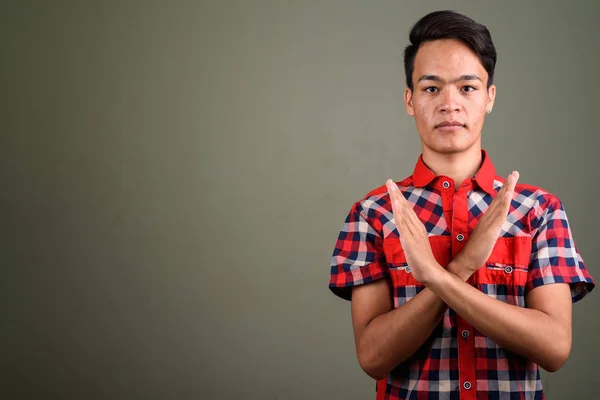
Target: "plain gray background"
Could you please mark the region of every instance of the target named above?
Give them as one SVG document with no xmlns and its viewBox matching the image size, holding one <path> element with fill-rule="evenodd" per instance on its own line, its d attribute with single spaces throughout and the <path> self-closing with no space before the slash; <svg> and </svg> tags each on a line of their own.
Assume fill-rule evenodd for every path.
<svg viewBox="0 0 600 400">
<path fill-rule="evenodd" d="M 333 296 L 328 289 L 330 255 L 350 205 L 389 178 L 400 180 L 411 173 L 421 148 L 413 120 L 404 112 L 402 54 L 411 24 L 430 11 L 449 8 L 466 14 L 489 27 L 498 51 L 496 107 L 484 126 L 483 142 L 502 176 L 518 168 L 522 182 L 541 186 L 560 197 L 568 213 L 578 248 L 595 280 L 600 278 L 595 208 L 599 193 L 598 124 L 600 6 L 598 2 L 534 1 L 288 1 L 237 1 L 199 2 L 52 2 L 12 1 L 0 5 L 0 161 L 2 226 L 0 306 L 1 318 L 0 397 L 8 399 L 375 399 L 375 383 L 357 366 L 348 303 Z M 600 351 L 598 340 L 600 296 L 595 292 L 574 306 L 573 349 L 569 361 L 558 373 L 543 375 L 548 399 L 595 399 Z"/>
</svg>

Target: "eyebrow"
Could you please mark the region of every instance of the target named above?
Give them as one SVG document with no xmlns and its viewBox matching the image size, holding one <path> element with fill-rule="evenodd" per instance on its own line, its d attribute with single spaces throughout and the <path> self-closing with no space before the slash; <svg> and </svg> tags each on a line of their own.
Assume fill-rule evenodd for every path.
<svg viewBox="0 0 600 400">
<path fill-rule="evenodd" d="M 467 81 L 478 80 L 482 82 L 481 78 L 474 74 L 470 74 L 472 75 L 463 75 L 451 81 L 453 83 L 455 83 L 461 81 Z M 434 75 L 423 75 L 418 79 L 418 83 L 419 82 L 426 80 L 434 81 L 442 83 L 446 82 L 438 76 Z"/>
</svg>

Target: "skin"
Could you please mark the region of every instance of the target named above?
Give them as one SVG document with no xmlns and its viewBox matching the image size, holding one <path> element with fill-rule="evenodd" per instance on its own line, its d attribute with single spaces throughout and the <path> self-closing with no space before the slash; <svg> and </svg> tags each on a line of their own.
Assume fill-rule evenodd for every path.
<svg viewBox="0 0 600 400">
<path fill-rule="evenodd" d="M 572 305 L 568 284 L 543 285 L 528 292 L 526 299 L 527 308 L 522 308 L 499 301 L 481 292 L 465 282 L 489 257 L 506 218 L 519 174 L 513 172 L 480 221 L 464 248 L 444 270 L 433 257 L 425 228 L 393 182 L 387 182 L 395 220 L 413 277 L 425 285 L 424 289 L 410 301 L 398 308 L 393 308 L 391 282 L 386 279 L 354 287 L 352 294 L 352 317 L 357 355 L 360 365 L 367 374 L 375 379 L 382 379 L 397 365 L 412 356 L 431 334 L 449 306 L 474 327 L 499 345 L 534 362 L 550 372 L 558 370 L 569 357 L 572 339 L 571 325 Z M 444 175 L 454 179 L 458 187 L 462 181 L 474 175 L 481 164 L 481 133 L 486 111 L 493 107 L 496 89 L 493 85 L 487 87 L 487 73 L 475 54 L 458 40 L 439 40 L 423 44 L 417 53 L 413 74 L 414 92 L 407 88 L 404 96 L 406 111 L 414 118 L 422 142 L 423 160 L 437 175 Z M 442 121 L 458 121 L 463 125 L 452 128 L 439 128 Z"/>
<path fill-rule="evenodd" d="M 485 117 L 485 111 L 493 108 L 496 91 L 496 86 L 492 85 L 487 89 L 487 73 L 474 52 L 458 40 L 440 40 L 424 43 L 417 53 L 414 64 L 413 77 L 414 92 L 405 88 L 404 100 L 407 113 L 415 118 L 416 126 L 421 139 L 423 160 L 435 173 L 442 173 L 454 179 L 457 186 L 465 179 L 476 173 L 481 161 L 481 133 Z M 465 125 L 454 131 L 446 131 L 437 126 L 444 121 L 456 121 Z"/>
</svg>

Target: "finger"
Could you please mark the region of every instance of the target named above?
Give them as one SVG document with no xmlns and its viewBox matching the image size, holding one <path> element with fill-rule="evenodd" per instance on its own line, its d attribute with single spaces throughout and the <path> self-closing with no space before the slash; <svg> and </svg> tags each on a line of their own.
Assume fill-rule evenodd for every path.
<svg viewBox="0 0 600 400">
<path fill-rule="evenodd" d="M 504 208 L 509 206 L 513 196 L 517 181 L 518 181 L 519 175 L 518 171 L 513 171 L 509 176 L 506 181 L 502 188 L 503 190 L 502 196 L 500 199 L 500 203 L 502 204 L 500 208 L 504 209 Z"/>
<path fill-rule="evenodd" d="M 402 235 L 403 231 L 405 235 L 414 235 L 418 226 L 415 225 L 415 219 L 420 223 L 414 211 L 407 201 L 395 182 L 390 179 L 387 179 L 386 184 L 392 203 L 392 207 L 396 226 Z"/>
<path fill-rule="evenodd" d="M 388 190 L 388 194 L 390 195 L 390 199 L 392 206 L 393 209 L 398 209 L 399 207 L 398 194 L 399 191 L 397 185 L 390 179 L 389 178 L 386 182 L 386 186 Z"/>
<path fill-rule="evenodd" d="M 513 170 L 507 177 L 504 184 L 502 186 L 497 195 L 495 199 L 498 198 L 498 202 L 501 202 L 504 198 L 507 191 L 513 178 Z"/>
<path fill-rule="evenodd" d="M 514 195 L 515 188 L 519 177 L 518 171 L 513 171 L 511 175 L 512 175 L 510 181 L 508 181 L 503 185 L 507 187 L 502 204 L 503 215 L 507 214 L 510 208 L 510 204 Z"/>
<path fill-rule="evenodd" d="M 503 187 L 503 192 L 498 194 L 498 198 L 493 200 L 497 201 L 496 206 L 490 214 L 490 223 L 494 226 L 501 226 L 504 222 L 510 209 L 510 206 L 516 185 L 516 183 L 519 177 L 519 173 L 517 171 L 513 171 L 508 177 Z"/>
<path fill-rule="evenodd" d="M 513 171 L 511 175 L 511 178 L 509 182 L 507 182 L 507 192 L 511 192 L 510 193 L 514 192 L 516 185 L 520 175 L 518 171 Z"/>
<path fill-rule="evenodd" d="M 390 179 L 386 180 L 386 185 L 388 189 L 388 192 L 392 193 L 395 195 L 396 205 L 400 206 L 404 206 L 407 202 L 402 193 L 395 182 Z"/>
<path fill-rule="evenodd" d="M 503 221 L 506 217 L 512 195 L 512 193 L 507 190 L 513 185 L 514 177 L 514 171 L 507 176 L 505 184 L 501 188 L 480 220 L 477 225 L 480 229 L 484 229 L 489 226 L 497 225 L 499 221 Z"/>
<path fill-rule="evenodd" d="M 405 199 L 405 205 L 402 209 L 402 216 L 406 221 L 412 232 L 418 232 L 422 227 L 424 230 L 424 225 L 414 210 L 413 206 Z"/>
<path fill-rule="evenodd" d="M 488 210 L 490 214 L 496 214 L 497 209 L 503 210 L 503 206 L 506 198 L 512 195 L 511 187 L 514 191 L 514 185 L 516 184 L 515 175 L 515 170 L 507 177 L 505 182 L 495 197 L 490 205 L 490 209 Z"/>
<path fill-rule="evenodd" d="M 395 206 L 398 212 L 404 212 L 404 209 L 409 206 L 409 205 L 403 194 L 398 187 L 396 183 L 389 179 L 387 180 L 386 185 L 388 189 L 388 193 L 390 193 L 391 200 L 392 202 L 392 206 Z M 413 207 L 408 207 L 411 208 Z"/>
<path fill-rule="evenodd" d="M 404 225 L 405 225 L 403 219 L 401 215 L 401 206 L 399 201 L 399 197 L 403 197 L 400 191 L 395 183 L 389 178 L 386 182 L 386 186 L 388 190 L 388 193 L 390 197 L 390 201 L 392 206 L 392 211 L 394 216 L 395 224 L 399 231 L 405 230 Z"/>
<path fill-rule="evenodd" d="M 423 224 L 415 212 L 412 205 L 407 201 L 403 194 L 398 188 L 396 184 L 392 181 L 388 180 L 387 184 L 390 191 L 394 193 L 395 197 L 397 206 L 397 213 L 399 214 L 399 218 L 402 223 L 407 229 L 410 234 L 417 234 L 420 230 L 424 230 L 425 228 Z"/>
</svg>

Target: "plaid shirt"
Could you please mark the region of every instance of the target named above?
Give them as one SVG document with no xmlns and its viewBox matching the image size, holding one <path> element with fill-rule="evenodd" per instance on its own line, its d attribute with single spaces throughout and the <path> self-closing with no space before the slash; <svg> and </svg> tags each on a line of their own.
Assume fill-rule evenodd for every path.
<svg viewBox="0 0 600 400">
<path fill-rule="evenodd" d="M 544 399 L 538 365 L 499 346 L 449 308 L 432 335 L 413 356 L 395 368 L 388 376 L 377 383 L 377 399 Z M 594 283 L 577 251 L 562 204 L 557 197 L 537 187 L 517 184 L 508 216 L 495 247 L 488 261 L 468 281 L 472 286 L 498 300 L 524 308 L 527 292 L 541 285 L 561 282 L 570 284 L 573 303 L 578 301 L 593 289 Z M 353 205 L 337 240 L 331 262 L 330 288 L 334 294 L 349 300 L 352 286 L 364 284 L 380 279 L 392 279 L 394 307 L 400 307 L 418 294 L 425 287 L 412 277 L 403 252 L 395 225 L 387 189 L 384 184 Z M 444 267 L 461 251 L 481 216 L 505 181 L 497 176 L 487 153 L 482 150 L 483 162 L 477 174 L 456 189 L 453 180 L 443 176 L 436 176 L 419 157 L 413 175 L 397 184 L 426 227 L 435 258 Z"/>
</svg>

